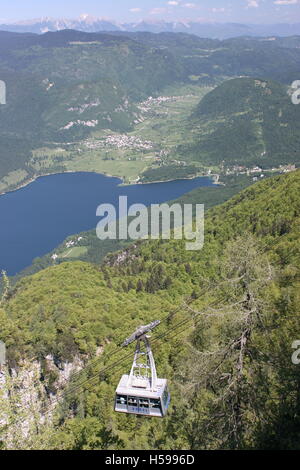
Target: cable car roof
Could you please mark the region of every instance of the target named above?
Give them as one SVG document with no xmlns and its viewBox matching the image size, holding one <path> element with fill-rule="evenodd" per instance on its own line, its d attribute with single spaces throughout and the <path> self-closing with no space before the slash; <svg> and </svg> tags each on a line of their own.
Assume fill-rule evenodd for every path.
<svg viewBox="0 0 300 470">
<path fill-rule="evenodd" d="M 155 390 L 151 390 L 150 380 L 147 388 L 128 386 L 129 375 L 123 375 L 116 390 L 116 394 L 123 395 L 149 398 L 158 399 L 162 396 L 165 389 L 167 385 L 167 380 L 163 379 L 157 378 Z"/>
</svg>

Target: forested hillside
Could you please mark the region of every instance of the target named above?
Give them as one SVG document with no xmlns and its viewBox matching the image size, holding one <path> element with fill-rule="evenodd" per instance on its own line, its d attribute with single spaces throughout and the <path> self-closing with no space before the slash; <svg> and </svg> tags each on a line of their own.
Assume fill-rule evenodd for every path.
<svg viewBox="0 0 300 470">
<path fill-rule="evenodd" d="M 250 167 L 257 166 L 265 168 L 277 167 L 281 164 L 300 163 L 300 107 L 293 104 L 286 87 L 279 83 L 268 80 L 245 78 L 228 80 L 204 96 L 195 110 L 191 119 L 191 125 L 194 129 L 195 142 L 188 146 L 184 146 L 181 150 L 184 155 L 189 155 L 192 160 L 198 160 L 209 165 L 220 164 L 229 167 L 236 165 Z"/>
<path fill-rule="evenodd" d="M 10 393 L 1 403 L 1 439 L 3 448 L 112 449 L 273 449 L 297 449 L 300 442 L 300 367 L 292 363 L 292 343 L 300 338 L 299 260 L 300 171 L 274 177 L 249 187 L 222 205 L 209 210 L 205 223 L 205 246 L 200 252 L 187 252 L 183 241 L 147 241 L 132 247 L 121 256 L 113 254 L 100 266 L 82 262 L 64 263 L 23 279 L 11 290 L 8 285 L 3 294 L 0 321 L 1 334 L 8 347 L 8 366 L 15 371 L 10 375 L 5 371 L 5 384 Z M 113 412 L 114 391 L 121 374 L 127 372 L 131 358 L 125 350 L 115 348 L 138 326 L 155 319 L 164 319 L 152 339 L 159 376 L 169 378 L 172 399 L 168 416 L 162 420 L 120 415 Z M 59 379 L 67 363 L 74 363 L 76 358 L 84 368 L 66 387 Z M 55 402 L 51 405 L 48 394 L 54 396 L 63 389 L 65 393 L 53 414 Z M 26 394 L 22 393 L 22 371 L 28 371 Z M 47 420 L 41 421 L 40 414 L 46 415 Z"/>
</svg>

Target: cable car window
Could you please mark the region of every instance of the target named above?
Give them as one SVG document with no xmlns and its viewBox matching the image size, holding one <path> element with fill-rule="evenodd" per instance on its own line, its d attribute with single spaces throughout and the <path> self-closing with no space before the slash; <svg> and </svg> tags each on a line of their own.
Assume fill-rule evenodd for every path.
<svg viewBox="0 0 300 470">
<path fill-rule="evenodd" d="M 163 395 L 163 401 L 165 405 L 166 405 L 168 401 L 169 393 L 167 388 L 165 388 Z"/>
<path fill-rule="evenodd" d="M 158 399 L 150 399 L 150 406 L 151 408 L 160 409 L 161 407 L 160 400 Z"/>
<path fill-rule="evenodd" d="M 149 399 L 145 398 L 139 398 L 139 412 L 145 414 L 149 414 L 149 409 L 150 411 L 149 404 Z"/>
<path fill-rule="evenodd" d="M 138 406 L 137 398 L 135 397 L 128 397 L 128 405 L 133 406 Z"/>
<path fill-rule="evenodd" d="M 123 405 L 127 405 L 127 396 L 119 395 L 117 395 L 116 400 L 117 404 Z"/>
<path fill-rule="evenodd" d="M 128 400 L 128 411 L 131 412 L 135 413 L 139 413 L 138 401 L 137 397 L 130 397 L 129 395 Z"/>
<path fill-rule="evenodd" d="M 139 398 L 139 406 L 143 408 L 149 408 L 149 400 L 144 398 Z"/>
</svg>

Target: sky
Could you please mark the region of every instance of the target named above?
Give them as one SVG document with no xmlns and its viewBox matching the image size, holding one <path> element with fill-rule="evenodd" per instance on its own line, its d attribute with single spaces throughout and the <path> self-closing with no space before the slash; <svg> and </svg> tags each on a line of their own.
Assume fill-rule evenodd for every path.
<svg viewBox="0 0 300 470">
<path fill-rule="evenodd" d="M 9 22 L 32 19 L 46 16 L 57 18 L 76 18 L 84 14 L 111 19 L 122 22 L 135 22 L 143 19 L 160 20 L 190 20 L 210 22 L 269 23 L 294 23 L 300 21 L 300 0 L 166 0 L 46 0 L 0 0 L 0 22 Z"/>
</svg>

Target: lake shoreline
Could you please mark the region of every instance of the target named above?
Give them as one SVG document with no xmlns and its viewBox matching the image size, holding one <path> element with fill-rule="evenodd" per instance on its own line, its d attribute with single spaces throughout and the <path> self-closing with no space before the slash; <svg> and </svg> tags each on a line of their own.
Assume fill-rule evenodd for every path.
<svg viewBox="0 0 300 470">
<path fill-rule="evenodd" d="M 145 182 L 137 182 L 132 184 L 140 184 L 145 185 L 150 184 L 165 183 L 174 181 L 185 180 L 192 180 L 198 178 L 207 178 L 212 180 L 214 185 L 225 185 L 225 183 L 219 181 L 220 175 L 216 174 L 211 174 L 207 175 L 197 175 L 186 177 L 180 177 L 172 179 L 165 180 L 161 180 Z"/>
<path fill-rule="evenodd" d="M 99 206 L 108 205 L 117 211 L 120 203 L 120 196 L 127 197 L 128 207 L 138 203 L 147 207 L 153 204 L 161 204 L 178 199 L 185 194 L 199 187 L 212 187 L 217 188 L 209 178 L 198 178 L 158 183 L 154 185 L 144 184 L 139 184 L 120 186 L 121 179 L 94 172 L 73 172 L 68 172 L 36 176 L 32 185 L 25 188 L 23 183 L 21 190 L 14 190 L 8 197 L 0 197 L 0 208 L 2 227 L 0 234 L 0 250 L 1 268 L 5 269 L 9 275 L 14 275 L 32 264 L 33 260 L 49 253 L 69 236 L 94 229 L 99 224 L 99 217 L 98 210 Z"/>
<path fill-rule="evenodd" d="M 108 174 L 93 171 L 83 170 L 78 171 L 70 170 L 65 170 L 67 171 L 51 172 L 50 172 L 34 176 L 27 180 L 22 182 L 13 189 L 9 189 L 5 191 L 0 192 L 0 196 L 7 194 L 12 193 L 21 189 L 31 184 L 40 178 L 53 175 L 76 173 L 92 173 L 101 175 L 114 178 L 117 178 L 123 181 L 122 178 Z"/>
<path fill-rule="evenodd" d="M 101 175 L 112 178 L 116 178 L 120 180 L 119 186 L 124 186 L 143 185 L 165 183 L 174 181 L 185 180 L 192 180 L 198 178 L 208 178 L 213 180 L 213 185 L 223 185 L 225 184 L 219 181 L 220 175 L 216 174 L 204 175 L 196 175 L 188 177 L 181 177 L 173 179 L 165 180 L 160 180 L 148 182 L 141 182 L 139 181 L 131 183 L 124 183 L 124 179 L 119 176 L 113 175 L 107 173 L 95 171 L 85 170 L 76 171 L 72 170 L 65 170 L 67 171 L 50 172 L 32 177 L 16 186 L 15 188 L 0 192 L 0 196 L 11 193 L 15 192 L 31 184 L 40 178 L 48 176 L 55 175 L 71 173 L 92 173 Z"/>
</svg>

